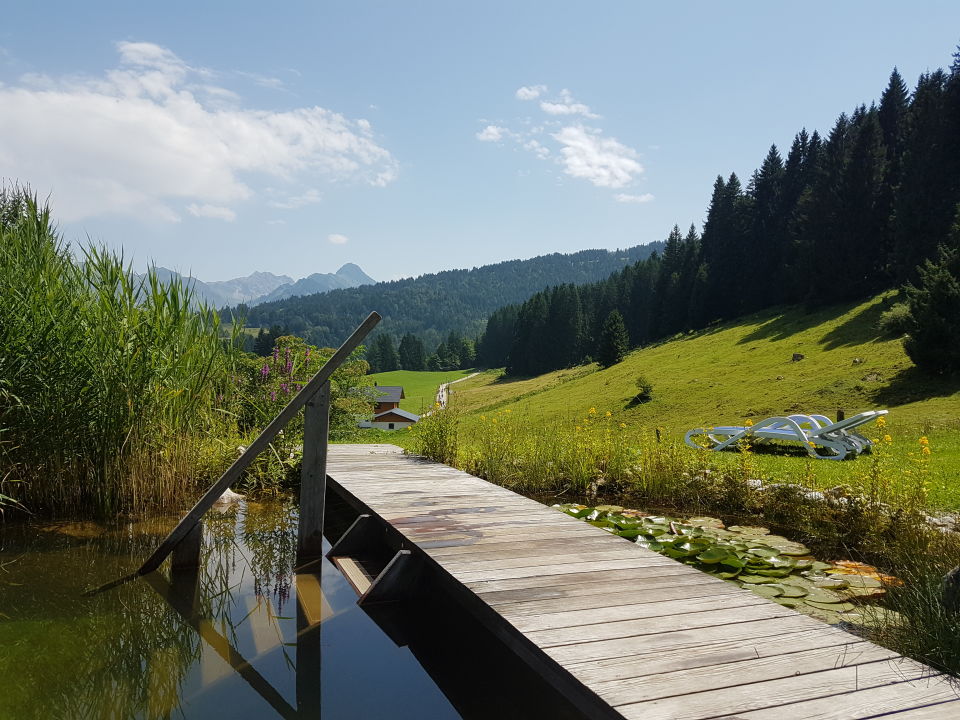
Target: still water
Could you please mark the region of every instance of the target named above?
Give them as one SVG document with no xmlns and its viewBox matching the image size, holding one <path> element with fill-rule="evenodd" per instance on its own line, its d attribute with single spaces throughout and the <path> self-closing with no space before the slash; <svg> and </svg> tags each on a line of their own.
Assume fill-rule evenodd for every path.
<svg viewBox="0 0 960 720">
<path fill-rule="evenodd" d="M 296 507 L 289 502 L 250 503 L 220 515 L 211 513 L 205 521 L 203 559 L 199 572 L 171 580 L 159 572 L 93 597 L 82 597 L 83 591 L 131 572 L 174 524 L 174 517 L 110 526 L 88 522 L 0 525 L 0 718 L 304 718 L 323 717 L 327 720 L 366 718 L 454 718 L 487 716 L 468 689 L 478 683 L 456 681 L 443 692 L 410 648 L 449 667 L 449 659 L 428 640 L 398 646 L 356 602 L 357 596 L 336 568 L 325 561 L 316 575 L 292 575 L 296 536 Z"/>
</svg>

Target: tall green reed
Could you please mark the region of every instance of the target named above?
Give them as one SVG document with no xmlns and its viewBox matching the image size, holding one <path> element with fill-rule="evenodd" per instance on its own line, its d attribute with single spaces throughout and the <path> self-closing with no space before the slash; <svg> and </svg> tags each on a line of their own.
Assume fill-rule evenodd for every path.
<svg viewBox="0 0 960 720">
<path fill-rule="evenodd" d="M 17 188 L 17 204 L 4 195 L 0 243 L 0 284 L 5 290 L 0 309 L 0 417 L 0 478 L 30 510 L 48 513 L 87 512 L 103 515 L 175 504 L 229 454 L 214 438 L 233 421 L 229 413 L 218 411 L 233 391 L 237 354 L 232 340 L 221 338 L 218 315 L 196 302 L 191 289 L 178 279 L 163 283 L 152 269 L 139 277 L 123 257 L 102 247 L 83 248 L 76 259 L 53 225 L 49 209 Z"/>
</svg>

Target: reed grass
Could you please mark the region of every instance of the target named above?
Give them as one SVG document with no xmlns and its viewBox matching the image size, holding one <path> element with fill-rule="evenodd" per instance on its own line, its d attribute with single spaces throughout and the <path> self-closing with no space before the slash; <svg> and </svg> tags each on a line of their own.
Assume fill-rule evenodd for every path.
<svg viewBox="0 0 960 720">
<path fill-rule="evenodd" d="M 97 246 L 82 248 L 76 257 L 55 228 L 49 211 L 19 187 L 0 194 L 0 283 L 5 293 L 0 308 L 0 492 L 38 513 L 87 513 L 102 516 L 173 505 L 207 476 L 210 465 L 218 465 L 231 450 L 213 438 L 229 436 L 235 419 L 223 409 L 233 389 L 238 353 L 220 336 L 218 315 L 197 302 L 190 289 L 178 280 L 161 282 L 153 270 L 139 277 L 122 255 Z"/>
</svg>

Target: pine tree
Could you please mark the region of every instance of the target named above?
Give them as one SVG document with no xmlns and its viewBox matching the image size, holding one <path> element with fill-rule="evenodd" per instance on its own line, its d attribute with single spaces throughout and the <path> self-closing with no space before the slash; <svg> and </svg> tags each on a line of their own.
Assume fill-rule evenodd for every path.
<svg viewBox="0 0 960 720">
<path fill-rule="evenodd" d="M 597 351 L 597 361 L 602 367 L 607 368 L 623 360 L 629 349 L 629 340 L 623 318 L 619 311 L 613 310 L 607 316 L 604 322 Z"/>
<path fill-rule="evenodd" d="M 926 260 L 918 272 L 920 280 L 916 286 L 908 284 L 905 290 L 910 311 L 910 330 L 904 346 L 907 353 L 920 370 L 932 374 L 946 374 L 960 372 L 960 267 L 960 253 L 957 249 L 940 246 L 937 261 Z M 960 235 L 960 223 L 955 228 L 954 235 Z"/>
<path fill-rule="evenodd" d="M 408 370 L 419 371 L 424 370 L 426 361 L 423 343 L 415 336 L 411 333 L 407 333 L 402 337 L 398 350 L 399 364 L 401 369 Z"/>
<path fill-rule="evenodd" d="M 367 353 L 367 359 L 371 367 L 371 372 L 387 372 L 399 369 L 399 359 L 394 344 L 392 336 L 383 332 L 376 337 Z"/>
</svg>

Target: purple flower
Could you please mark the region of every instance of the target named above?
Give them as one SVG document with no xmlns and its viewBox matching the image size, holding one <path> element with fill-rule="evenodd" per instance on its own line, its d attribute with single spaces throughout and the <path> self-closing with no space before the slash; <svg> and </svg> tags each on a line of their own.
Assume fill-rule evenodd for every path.
<svg viewBox="0 0 960 720">
<path fill-rule="evenodd" d="M 271 401 L 275 401 L 276 399 L 276 392 L 274 391 L 273 390 L 270 394 Z"/>
<path fill-rule="evenodd" d="M 292 370 L 292 362 L 288 360 L 286 363 L 285 368 L 285 373 L 290 374 Z"/>
<path fill-rule="evenodd" d="M 287 383 L 281 383 L 281 388 L 285 394 L 289 394 L 289 387 Z"/>
<path fill-rule="evenodd" d="M 265 363 L 261 370 L 261 374 L 262 378 L 266 378 L 269 374 L 270 371 L 267 363 Z"/>
<path fill-rule="evenodd" d="M 279 348 L 275 347 L 273 351 L 273 358 L 274 362 L 277 362 L 279 357 Z"/>
<path fill-rule="evenodd" d="M 305 354 L 305 361 L 309 361 L 311 351 L 308 347 Z"/>
</svg>

